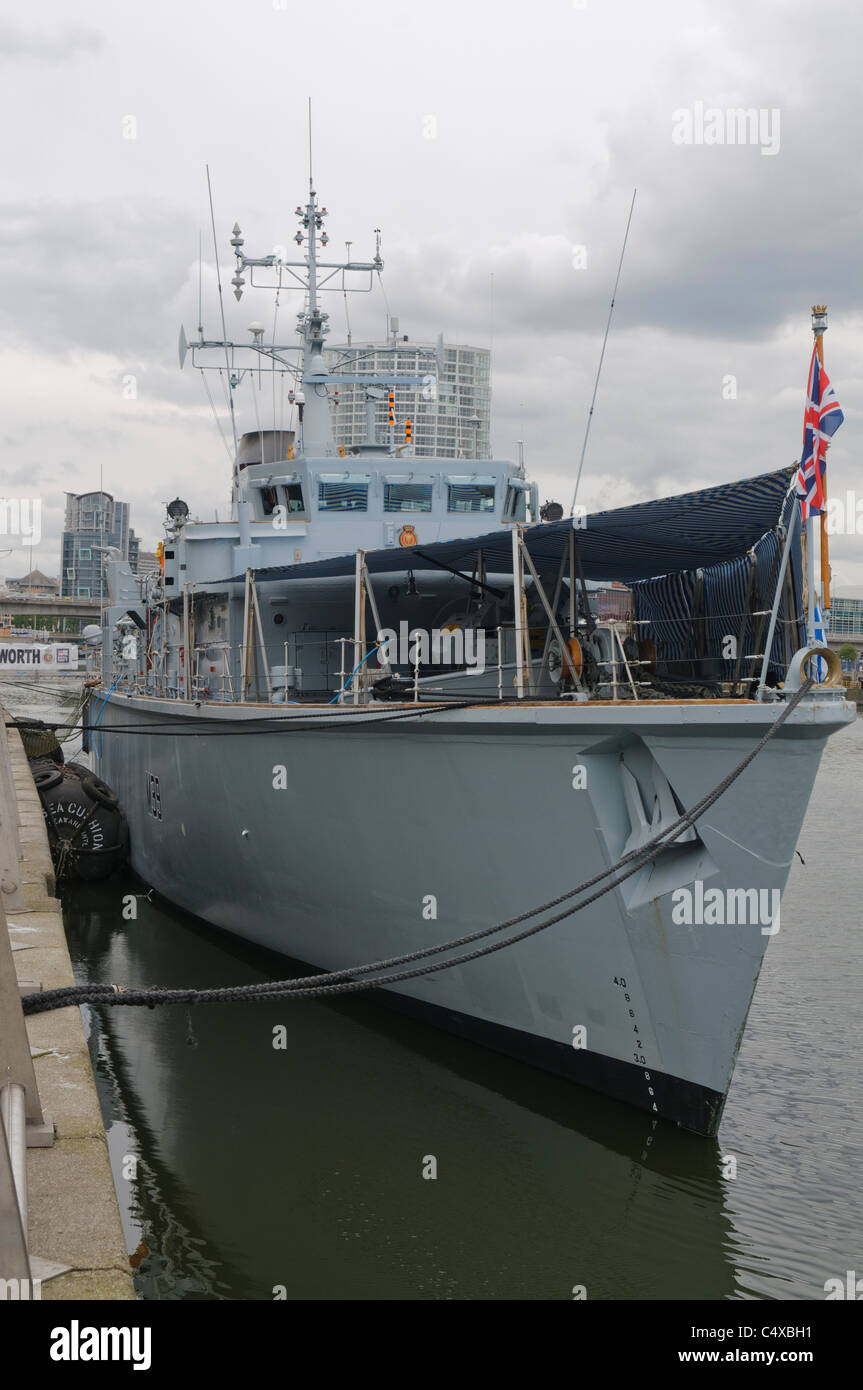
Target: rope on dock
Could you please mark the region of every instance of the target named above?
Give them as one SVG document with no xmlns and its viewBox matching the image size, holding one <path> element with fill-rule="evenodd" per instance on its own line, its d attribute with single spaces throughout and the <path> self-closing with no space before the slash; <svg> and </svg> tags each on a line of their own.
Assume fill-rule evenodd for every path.
<svg viewBox="0 0 863 1390">
<path fill-rule="evenodd" d="M 725 793 L 774 737 L 815 682 L 810 678 L 800 687 L 754 747 L 716 787 L 669 826 L 601 872 L 567 892 L 515 917 L 450 941 L 361 966 L 279 981 L 204 990 L 163 988 L 127 989 L 115 984 L 90 984 L 45 991 L 27 996 L 21 1002 L 26 1016 L 76 1004 L 146 1006 L 154 1009 L 157 1005 L 271 1001 L 292 998 L 314 999 L 352 993 L 399 983 L 490 955 L 549 928 L 589 906 L 637 872 L 657 852 L 691 826 Z M 460 948 L 496 934 L 557 907 L 605 880 L 609 880 L 597 891 L 559 913 L 506 938 L 434 963 L 389 974 L 377 973 Z"/>
</svg>

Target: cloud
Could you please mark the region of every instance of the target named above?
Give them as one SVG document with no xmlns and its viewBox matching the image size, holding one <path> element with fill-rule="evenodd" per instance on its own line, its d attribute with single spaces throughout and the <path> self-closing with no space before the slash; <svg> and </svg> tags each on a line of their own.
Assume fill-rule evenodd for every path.
<svg viewBox="0 0 863 1390">
<path fill-rule="evenodd" d="M 863 87 L 857 75 L 863 12 L 823 0 L 815 32 L 805 0 L 666 0 L 579 8 L 551 0 L 530 26 L 515 1 L 398 10 L 394 32 L 363 17 L 347 0 L 331 0 L 328 39 L 328 97 L 315 122 L 315 158 L 322 195 L 332 201 L 332 250 L 352 236 L 354 255 L 368 255 L 375 225 L 384 228 L 385 287 L 350 301 L 354 340 L 380 339 L 389 310 L 411 337 L 494 345 L 493 434 L 497 456 L 514 457 L 519 439 L 543 497 L 571 498 L 632 189 L 638 193 L 579 495 L 589 507 L 610 506 L 741 477 L 789 463 L 799 450 L 812 302 L 827 301 L 831 313 L 826 355 L 847 419 L 830 453 L 831 488 L 853 488 L 863 399 L 863 201 L 856 142 L 863 119 Z M 0 330 L 8 347 L 5 473 L 24 486 L 38 471 L 40 492 L 95 486 L 101 465 L 106 487 L 133 503 L 133 525 L 150 542 L 159 534 L 163 501 L 179 491 L 201 515 L 223 508 L 230 468 L 200 382 L 176 365 L 177 329 L 197 326 L 197 228 L 205 225 L 204 322 L 209 337 L 220 333 L 201 168 L 212 161 L 219 209 L 232 211 L 219 225 L 229 335 L 244 342 L 253 317 L 271 325 L 271 301 L 248 292 L 238 307 L 230 294 L 227 237 L 236 212 L 252 255 L 291 240 L 295 198 L 306 177 L 305 97 L 283 89 L 284 68 L 320 21 L 257 6 L 239 36 L 227 0 L 198 5 L 203 23 L 174 28 L 166 45 L 163 6 L 145 7 L 130 18 L 103 0 L 92 0 L 111 50 L 95 30 L 68 28 L 60 6 L 49 0 L 41 31 L 0 26 L 9 97 L 29 113 L 10 152 L 13 194 L 0 212 Z M 671 114 L 695 105 L 780 111 L 779 153 L 765 158 L 756 146 L 675 145 Z M 830 552 L 842 584 L 863 583 L 858 538 L 836 537 Z M 279 336 L 289 339 L 301 296 L 283 294 Z M 394 110 L 386 76 L 398 71 L 410 52 L 410 76 Z M 331 294 L 332 342 L 344 338 L 342 296 Z M 241 430 L 255 421 L 246 381 L 238 393 Z M 60 57 L 91 55 L 87 83 Z M 120 138 L 124 112 L 137 115 L 137 139 Z M 425 139 L 426 113 L 435 113 L 436 138 Z M 125 399 L 122 380 L 134 376 L 137 395 Z M 212 377 L 216 405 L 223 412 L 222 382 Z M 236 101 L 209 99 L 228 89 Z"/>
<path fill-rule="evenodd" d="M 52 32 L 28 30 L 8 21 L 0 21 L 0 59 L 14 60 L 27 59 L 53 64 L 64 63 L 80 54 L 98 54 L 105 46 L 104 38 L 99 32 L 80 25 L 61 25 Z"/>
<path fill-rule="evenodd" d="M 152 199 L 105 199 L 97 202 L 54 200 L 9 202 L 0 206 L 0 270 L 5 288 L 0 304 L 0 330 L 8 341 L 65 359 L 81 350 L 104 351 L 135 358 L 166 352 L 168 343 L 176 341 L 179 305 L 185 291 L 190 299 L 190 250 L 196 241 L 191 220 L 182 210 Z"/>
</svg>

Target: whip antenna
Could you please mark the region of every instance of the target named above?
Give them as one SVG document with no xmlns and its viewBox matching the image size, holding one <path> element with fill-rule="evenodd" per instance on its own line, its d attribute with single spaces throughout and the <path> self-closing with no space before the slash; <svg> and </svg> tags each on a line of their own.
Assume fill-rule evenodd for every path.
<svg viewBox="0 0 863 1390">
<path fill-rule="evenodd" d="M 198 284 L 198 329 L 199 339 L 203 339 L 202 290 L 202 233 L 199 229 L 199 249 Z"/>
<path fill-rule="evenodd" d="M 626 248 L 633 213 L 637 189 L 634 189 L 611 300 L 606 328 L 595 381 L 576 480 L 571 511 L 570 515 L 574 514 L 594 409 L 603 362 L 610 329 L 612 316 Z"/>
<path fill-rule="evenodd" d="M 240 494 L 240 476 L 238 442 L 234 404 L 231 365 L 229 352 L 219 260 L 218 248 L 209 165 L 205 165 L 206 173 L 216 269 L 222 329 L 226 360 L 228 395 L 233 437 L 235 475 L 238 491 L 238 502 Z"/>
</svg>

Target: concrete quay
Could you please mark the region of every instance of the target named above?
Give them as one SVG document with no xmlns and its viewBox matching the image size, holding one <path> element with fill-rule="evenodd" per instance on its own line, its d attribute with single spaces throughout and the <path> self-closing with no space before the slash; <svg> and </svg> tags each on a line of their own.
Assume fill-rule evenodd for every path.
<svg viewBox="0 0 863 1390">
<path fill-rule="evenodd" d="M 0 728 L 0 1108 L 5 1122 L 0 1125 L 0 1299 L 34 1295 L 44 1300 L 134 1300 L 135 1293 L 81 1011 L 75 1006 L 22 1019 L 18 993 L 74 984 L 40 801 L 19 734 L 14 727 Z M 14 1182 L 15 1123 L 22 1124 L 26 1094 L 26 1198 L 21 1204 L 22 1171 Z M 22 1235 L 25 1239 L 31 1284 L 22 1279 Z M 33 1121 L 41 1105 L 42 1125 Z M 12 1102 L 21 1105 L 17 1121 Z M 17 1142 L 23 1168 L 23 1142 Z M 33 1078 L 38 1090 L 34 1111 Z M 3 727 L 10 718 L 1 709 Z"/>
</svg>

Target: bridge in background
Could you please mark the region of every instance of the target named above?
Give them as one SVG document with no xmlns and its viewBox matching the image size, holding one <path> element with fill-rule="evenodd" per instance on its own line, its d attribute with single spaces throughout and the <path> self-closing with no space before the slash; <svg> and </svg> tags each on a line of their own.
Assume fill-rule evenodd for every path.
<svg viewBox="0 0 863 1390">
<path fill-rule="evenodd" d="M 80 623 L 99 623 L 100 604 L 98 599 L 62 598 L 52 595 L 26 595 L 0 594 L 0 625 L 9 626 L 9 618 L 25 616 L 31 619 L 31 626 L 39 627 L 39 618 L 58 617 L 76 620 Z"/>
</svg>

